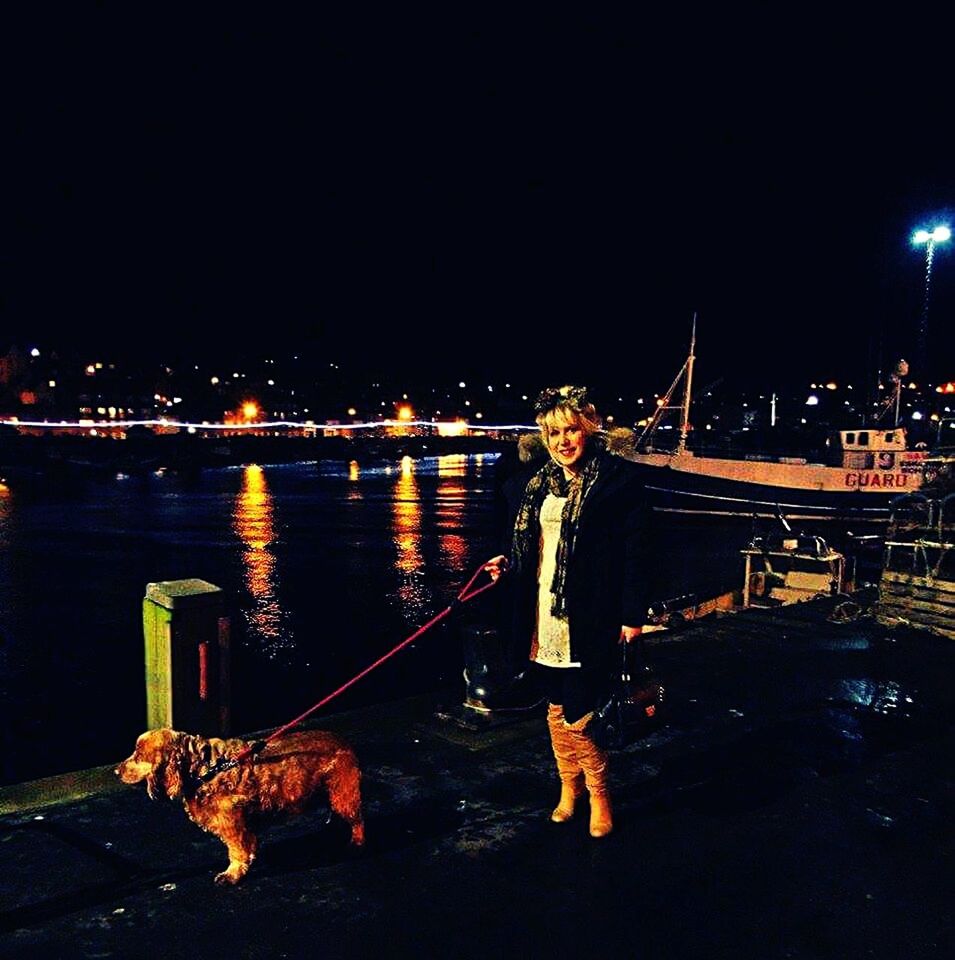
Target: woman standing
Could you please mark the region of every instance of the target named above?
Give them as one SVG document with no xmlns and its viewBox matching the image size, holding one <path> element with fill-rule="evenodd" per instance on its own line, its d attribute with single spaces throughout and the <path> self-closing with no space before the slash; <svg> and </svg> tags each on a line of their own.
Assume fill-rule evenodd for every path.
<svg viewBox="0 0 955 960">
<path fill-rule="evenodd" d="M 543 390 L 535 404 L 536 421 L 550 459 L 526 482 L 515 480 L 505 491 L 510 505 L 513 534 L 509 559 L 501 554 L 485 566 L 494 580 L 508 569 L 513 601 L 512 637 L 529 641 L 529 654 L 549 702 L 547 721 L 561 785 L 560 799 L 550 818 L 563 823 L 573 816 L 576 802 L 586 789 L 590 797 L 590 835 L 600 838 L 611 832 L 613 824 L 607 777 L 608 756 L 588 736 L 587 727 L 596 708 L 607 699 L 615 665 L 619 669 L 619 643 L 630 643 L 640 635 L 647 611 L 646 565 L 649 509 L 636 465 L 609 452 L 596 410 L 582 387 L 567 386 Z"/>
</svg>

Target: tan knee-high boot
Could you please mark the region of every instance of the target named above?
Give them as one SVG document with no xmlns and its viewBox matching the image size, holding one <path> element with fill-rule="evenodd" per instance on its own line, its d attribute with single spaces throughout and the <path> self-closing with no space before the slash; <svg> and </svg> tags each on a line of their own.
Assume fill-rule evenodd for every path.
<svg viewBox="0 0 955 960">
<path fill-rule="evenodd" d="M 572 817 L 576 800 L 583 793 L 582 770 L 576 756 L 574 735 L 564 721 L 563 709 L 561 705 L 549 704 L 547 718 L 553 752 L 556 760 L 558 772 L 561 782 L 561 793 L 558 805 L 551 814 L 551 820 L 558 823 L 567 821 Z"/>
<path fill-rule="evenodd" d="M 597 747 L 585 732 L 585 728 L 590 719 L 590 714 L 568 728 L 574 739 L 574 747 L 576 756 L 584 775 L 586 786 L 590 796 L 590 815 L 589 832 L 592 837 L 602 837 L 610 833 L 613 827 L 611 806 L 608 787 L 607 767 L 609 758 L 607 752 Z"/>
</svg>

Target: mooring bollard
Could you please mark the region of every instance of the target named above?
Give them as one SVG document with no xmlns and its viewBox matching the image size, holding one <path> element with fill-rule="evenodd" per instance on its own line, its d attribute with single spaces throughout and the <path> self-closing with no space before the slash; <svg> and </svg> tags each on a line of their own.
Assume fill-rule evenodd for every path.
<svg viewBox="0 0 955 960">
<path fill-rule="evenodd" d="M 481 624 L 467 624 L 461 630 L 464 659 L 465 705 L 478 710 L 488 710 L 488 701 L 512 680 L 514 673 L 509 664 L 497 629 Z"/>
<path fill-rule="evenodd" d="M 466 624 L 460 630 L 464 659 L 465 696 L 462 705 L 439 706 L 435 714 L 438 719 L 448 721 L 470 730 L 479 731 L 515 722 L 525 717 L 543 702 L 542 696 L 526 673 L 513 663 L 500 632 L 494 627 L 483 624 Z"/>
<path fill-rule="evenodd" d="M 225 736 L 230 732 L 229 648 L 229 620 L 224 614 L 224 597 L 221 588 L 200 579 L 187 579 L 147 584 L 143 608 L 148 729 L 169 727 L 208 736 Z"/>
</svg>

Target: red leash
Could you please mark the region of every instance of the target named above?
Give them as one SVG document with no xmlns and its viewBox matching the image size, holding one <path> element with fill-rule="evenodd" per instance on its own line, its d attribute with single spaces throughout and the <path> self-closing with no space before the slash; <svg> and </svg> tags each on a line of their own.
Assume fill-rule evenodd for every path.
<svg viewBox="0 0 955 960">
<path fill-rule="evenodd" d="M 497 581 L 493 580 L 489 583 L 472 591 L 471 587 L 484 570 L 485 564 L 481 564 L 450 605 L 407 638 L 331 693 L 294 719 L 275 731 L 264 740 L 255 741 L 234 757 L 221 763 L 215 765 L 198 777 L 198 783 L 206 783 L 217 774 L 233 768 L 244 761 L 250 756 L 260 753 L 269 743 L 303 721 L 313 713 L 328 703 L 415 640 L 447 616 L 456 608 L 494 586 Z"/>
</svg>

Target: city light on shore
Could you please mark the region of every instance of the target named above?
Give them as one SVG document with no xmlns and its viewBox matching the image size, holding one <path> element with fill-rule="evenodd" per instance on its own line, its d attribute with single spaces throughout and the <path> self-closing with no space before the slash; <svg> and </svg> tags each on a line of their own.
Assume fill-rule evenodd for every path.
<svg viewBox="0 0 955 960">
<path fill-rule="evenodd" d="M 132 420 L 26 420 L 13 417 L 0 420 L 0 424 L 18 428 L 43 429 L 69 429 L 88 430 L 92 427 L 107 426 L 111 429 L 128 429 L 133 427 L 192 428 L 211 431 L 232 431 L 274 429 L 284 429 L 352 431 L 379 429 L 386 426 L 399 424 L 403 427 L 433 428 L 441 435 L 452 435 L 449 430 L 456 434 L 471 429 L 478 429 L 482 431 L 537 431 L 535 424 L 472 424 L 468 421 L 406 420 L 367 421 L 358 423 L 346 424 L 334 422 L 318 423 L 313 421 L 281 420 L 235 423 L 177 421 L 168 418 Z"/>
</svg>

